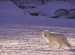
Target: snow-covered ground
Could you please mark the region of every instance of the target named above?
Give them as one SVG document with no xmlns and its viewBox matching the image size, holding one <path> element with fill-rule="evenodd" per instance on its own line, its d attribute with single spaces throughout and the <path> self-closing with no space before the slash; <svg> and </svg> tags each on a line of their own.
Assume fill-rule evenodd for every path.
<svg viewBox="0 0 75 55">
<path fill-rule="evenodd" d="M 15 5 L 10 2 L 7 3 L 8 2 L 3 3 L 5 2 L 0 2 L 0 4 L 4 4 L 6 5 L 4 8 L 3 6 L 5 5 L 1 6 L 0 7 L 1 9 L 0 10 L 1 14 L 0 12 L 0 55 L 75 55 L 75 20 L 73 19 L 64 19 L 62 18 L 66 18 L 64 16 L 60 17 L 63 19 L 54 19 L 50 18 L 46 16 L 32 16 L 27 13 L 25 13 L 25 16 L 23 10 L 18 8 L 19 7 L 15 7 L 15 9 L 13 9 Z M 48 30 L 52 32 L 56 32 L 61 33 L 65 35 L 68 41 L 72 46 L 72 49 L 66 49 L 66 46 L 65 49 L 58 49 L 58 48 L 60 45 L 56 43 L 54 43 L 54 47 L 53 48 L 49 48 L 49 43 L 43 38 L 42 33 L 43 30 Z M 7 4 L 10 3 L 10 7 L 11 6 L 13 7 L 9 10 L 12 11 L 9 13 L 8 14 L 9 8 L 7 7 L 5 7 L 9 5 Z M 16 8 L 19 13 L 17 13 L 15 12 Z M 1 10 L 5 11 L 3 14 Z M 12 15 L 10 15 L 11 13 L 12 12 Z M 68 7 L 67 9 L 69 9 Z M 56 9 L 57 11 L 57 8 Z M 52 12 L 52 9 L 51 10 Z"/>
<path fill-rule="evenodd" d="M 0 54 L 3 55 L 1 54 L 6 55 L 11 55 L 9 54 L 14 55 L 68 55 L 66 54 L 70 55 L 74 55 L 75 53 L 75 28 L 69 28 L 63 27 L 59 27 L 45 26 L 34 26 L 20 25 L 7 24 L 7 26 L 5 23 L 4 25 L 0 25 Z M 68 40 L 68 41 L 72 46 L 73 49 L 58 49 L 59 45 L 59 44 L 54 43 L 54 47 L 52 48 L 53 49 L 49 48 L 49 44 L 42 36 L 42 31 L 47 29 L 53 32 L 58 32 L 64 34 Z"/>
</svg>

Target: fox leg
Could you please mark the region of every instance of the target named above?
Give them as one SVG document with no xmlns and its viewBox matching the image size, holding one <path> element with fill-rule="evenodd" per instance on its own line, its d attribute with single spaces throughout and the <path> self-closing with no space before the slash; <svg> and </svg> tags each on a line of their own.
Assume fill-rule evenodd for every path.
<svg viewBox="0 0 75 55">
<path fill-rule="evenodd" d="M 50 41 L 49 46 L 49 48 L 52 48 L 53 47 L 53 43 L 54 42 Z"/>
<path fill-rule="evenodd" d="M 64 49 L 64 46 L 63 43 L 61 48 Z"/>
<path fill-rule="evenodd" d="M 63 49 L 64 48 L 64 44 L 62 43 L 63 41 L 63 37 L 60 43 L 59 41 L 60 47 L 59 48 Z"/>
<path fill-rule="evenodd" d="M 64 44 L 62 42 L 63 42 L 63 38 L 62 37 L 61 45 L 62 45 L 61 48 L 63 49 L 64 48 Z"/>
<path fill-rule="evenodd" d="M 63 42 L 63 38 L 62 37 L 61 42 L 58 42 L 60 45 L 59 49 L 60 48 L 63 49 L 64 48 L 64 44 L 62 42 Z"/>
<path fill-rule="evenodd" d="M 62 44 L 60 44 L 59 50 L 60 48 L 63 49 L 64 47 L 64 45 Z"/>
</svg>

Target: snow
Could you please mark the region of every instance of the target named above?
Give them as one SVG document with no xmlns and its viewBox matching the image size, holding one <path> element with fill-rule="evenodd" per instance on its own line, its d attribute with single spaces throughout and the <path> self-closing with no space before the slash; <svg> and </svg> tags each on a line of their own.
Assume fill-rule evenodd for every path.
<svg viewBox="0 0 75 55">
<path fill-rule="evenodd" d="M 23 16 L 24 15 L 24 11 L 23 10 L 19 8 L 14 4 L 10 1 L 0 1 L 0 16 Z M 25 11 L 25 16 L 27 14 L 28 15 L 27 11 L 26 13 Z"/>
<path fill-rule="evenodd" d="M 0 31 L 1 29 L 0 37 L 1 41 L 0 39 L 1 52 L 0 50 L 1 53 L 0 54 L 6 55 L 5 54 L 11 55 L 9 54 L 14 55 L 50 55 L 57 54 L 57 55 L 59 54 L 64 55 L 62 54 L 68 55 L 66 54 L 71 55 L 75 54 L 75 43 L 74 45 L 75 41 L 75 36 L 74 38 L 75 34 L 74 35 L 75 31 L 75 28 L 71 28 L 59 27 L 43 26 L 29 26 L 19 25 L 15 25 L 9 24 L 7 25 L 3 24 L 5 25 L 0 25 Z M 51 47 L 50 49 L 48 45 L 50 44 L 42 37 L 42 31 L 46 29 L 47 29 L 53 32 L 59 32 L 64 34 L 67 38 L 69 43 L 72 45 L 73 49 L 68 49 L 70 50 L 66 49 L 58 49 L 59 45 L 55 43 L 54 46 L 55 47 L 51 49 Z"/>
<path fill-rule="evenodd" d="M 26 11 L 30 13 L 34 13 L 35 10 L 35 13 L 39 13 L 39 15 L 41 15 L 46 14 L 44 15 L 50 17 L 54 16 L 54 14 L 57 10 L 62 9 L 66 9 L 67 11 L 71 9 L 75 9 L 75 5 L 72 4 L 67 2 L 61 1 L 52 1 L 44 5 L 42 5 L 34 9 L 28 9 L 30 10 L 26 9 L 28 10 L 25 9 Z M 60 6 L 60 4 L 61 4 L 61 5 Z"/>
<path fill-rule="evenodd" d="M 59 18 L 61 19 L 54 19 L 50 18 L 47 16 L 33 16 L 29 15 L 26 11 L 24 16 L 24 11 L 26 10 L 23 10 L 14 5 L 12 2 L 8 1 L 0 1 L 0 55 L 74 55 L 75 53 L 75 19 L 64 19 L 65 17 L 63 16 Z M 58 49 L 58 48 L 60 45 L 56 43 L 54 43 L 53 48 L 49 48 L 49 43 L 43 38 L 42 33 L 43 30 L 48 30 L 52 32 L 56 32 L 61 33 L 65 35 L 68 41 L 72 46 L 72 49 L 67 49 L 65 46 L 65 49 Z M 57 7 L 53 8 L 53 7 L 49 10 L 52 12 L 50 12 L 46 9 L 43 11 L 47 12 L 46 11 L 50 13 L 52 13 L 51 16 L 53 16 L 53 15 L 54 10 L 57 10 Z M 68 7 L 67 6 L 64 6 L 65 5 L 65 2 L 63 5 L 65 9 L 69 9 L 68 10 L 75 7 L 74 6 L 74 4 L 72 7 L 72 5 Z M 57 3 L 55 2 L 55 4 L 59 3 L 60 4 L 62 5 L 61 3 L 63 3 L 63 2 L 57 2 Z M 60 5 L 58 5 L 58 10 L 60 7 Z M 8 9 L 7 5 L 8 6 L 10 7 Z M 38 8 L 35 9 L 39 10 Z M 38 12 L 41 12 L 41 8 L 40 11 Z M 53 4 L 54 4 L 54 2 L 52 2 Z M 11 5 L 8 5 L 9 3 Z M 53 5 L 53 6 L 57 6 L 55 5 Z M 4 5 L 5 3 L 5 7 Z M 45 6 L 46 8 L 46 5 Z M 3 12 L 4 11 L 6 12 Z"/>
<path fill-rule="evenodd" d="M 28 4 L 26 4 L 26 0 L 22 3 L 21 7 L 22 6 L 38 6 L 42 5 L 42 2 L 37 0 L 28 0 Z"/>
<path fill-rule="evenodd" d="M 75 0 L 67 0 L 65 1 L 75 5 Z"/>
<path fill-rule="evenodd" d="M 69 9 L 69 17 L 74 17 L 75 19 L 75 9 L 71 9 L 70 11 Z"/>
</svg>

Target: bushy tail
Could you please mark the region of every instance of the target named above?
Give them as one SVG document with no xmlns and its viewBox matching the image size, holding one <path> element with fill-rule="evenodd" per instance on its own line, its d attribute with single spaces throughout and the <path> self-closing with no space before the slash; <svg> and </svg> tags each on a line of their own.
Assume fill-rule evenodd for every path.
<svg viewBox="0 0 75 55">
<path fill-rule="evenodd" d="M 72 49 L 71 45 L 69 44 L 66 38 L 63 38 L 63 44 L 69 48 L 70 49 Z"/>
</svg>

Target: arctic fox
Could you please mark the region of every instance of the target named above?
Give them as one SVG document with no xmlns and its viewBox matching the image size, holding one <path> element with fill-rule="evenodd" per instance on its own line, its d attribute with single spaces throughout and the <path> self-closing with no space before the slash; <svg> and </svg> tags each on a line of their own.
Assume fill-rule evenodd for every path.
<svg viewBox="0 0 75 55">
<path fill-rule="evenodd" d="M 42 34 L 44 38 L 48 41 L 49 41 L 50 44 L 49 45 L 50 48 L 54 47 L 53 46 L 53 42 L 56 42 L 60 44 L 60 47 L 58 47 L 63 49 L 64 47 L 65 46 L 69 48 L 70 50 L 72 48 L 70 44 L 68 42 L 66 38 L 63 34 L 51 32 L 47 31 L 49 30 L 44 30 Z"/>
<path fill-rule="evenodd" d="M 50 18 L 58 18 L 62 16 L 67 14 L 69 12 L 65 9 L 58 9 L 54 14 L 56 15 Z"/>
</svg>

